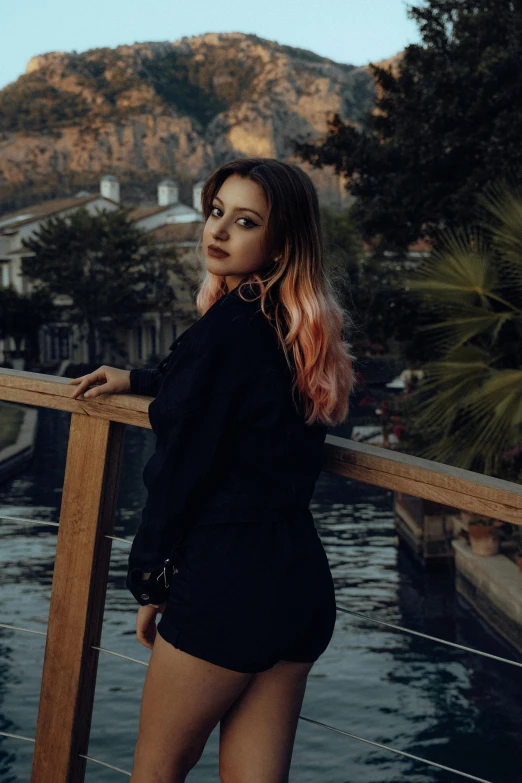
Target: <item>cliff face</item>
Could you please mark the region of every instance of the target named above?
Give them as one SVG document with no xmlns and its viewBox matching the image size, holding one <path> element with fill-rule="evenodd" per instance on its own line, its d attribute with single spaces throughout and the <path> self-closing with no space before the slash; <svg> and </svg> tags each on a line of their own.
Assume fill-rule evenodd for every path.
<svg viewBox="0 0 522 783">
<path fill-rule="evenodd" d="M 0 194 L 6 202 L 18 193 L 44 194 L 54 188 L 52 195 L 63 195 L 98 181 L 100 174 L 115 173 L 124 183 L 150 183 L 165 175 L 176 178 L 182 187 L 205 177 L 222 162 L 237 156 L 261 155 L 293 161 L 291 140 L 304 141 L 325 134 L 327 116 L 333 111 L 357 124 L 375 103 L 375 87 L 368 69 L 339 64 L 309 52 L 240 33 L 209 34 L 173 42 L 147 43 L 76 53 L 49 53 L 32 58 L 24 75 L 0 92 Z M 310 173 L 324 202 L 339 206 L 348 199 L 342 183 L 328 171 L 313 171 L 301 164 Z"/>
</svg>

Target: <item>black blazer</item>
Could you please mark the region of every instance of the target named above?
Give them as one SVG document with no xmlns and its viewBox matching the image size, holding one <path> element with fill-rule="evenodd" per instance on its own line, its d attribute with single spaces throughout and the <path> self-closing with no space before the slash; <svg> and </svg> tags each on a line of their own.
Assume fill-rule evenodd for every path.
<svg viewBox="0 0 522 783">
<path fill-rule="evenodd" d="M 252 301 L 242 301 L 238 287 L 221 297 L 170 346 L 171 354 L 154 369 L 132 369 L 130 375 L 131 392 L 154 396 L 148 410 L 151 426 L 157 438 L 156 449 L 143 471 L 143 480 L 149 494 L 130 553 L 127 586 L 140 604 L 161 602 L 166 596 L 166 583 L 160 576 L 165 561 L 169 561 L 189 525 L 235 521 L 239 522 L 276 520 L 289 514 L 306 512 L 323 462 L 323 450 L 327 427 L 321 423 L 305 426 L 303 409 L 292 398 L 293 374 L 287 363 L 276 332 L 261 310 L 259 300 L 251 300 L 259 290 L 255 283 L 241 286 L 243 295 Z M 153 572 L 149 581 L 142 580 L 143 572 Z"/>
</svg>

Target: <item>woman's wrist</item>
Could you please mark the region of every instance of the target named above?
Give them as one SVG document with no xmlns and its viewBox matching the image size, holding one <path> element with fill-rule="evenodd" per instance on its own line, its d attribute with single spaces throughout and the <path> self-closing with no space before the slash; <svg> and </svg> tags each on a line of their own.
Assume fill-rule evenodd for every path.
<svg viewBox="0 0 522 783">
<path fill-rule="evenodd" d="M 151 603 L 146 605 L 159 609 L 163 604 L 158 605 Z M 147 579 L 151 576 L 151 572 L 147 573 L 144 573 L 143 575 L 143 579 Z"/>
</svg>

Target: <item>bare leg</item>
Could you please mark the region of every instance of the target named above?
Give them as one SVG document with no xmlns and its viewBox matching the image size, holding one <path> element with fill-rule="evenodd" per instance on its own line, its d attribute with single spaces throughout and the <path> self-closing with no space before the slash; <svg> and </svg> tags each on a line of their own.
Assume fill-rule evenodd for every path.
<svg viewBox="0 0 522 783">
<path fill-rule="evenodd" d="M 313 664 L 292 662 L 281 660 L 268 671 L 255 674 L 251 681 L 221 720 L 219 762 L 221 783 L 287 783 L 299 714 L 304 696 L 308 674 Z"/>
<path fill-rule="evenodd" d="M 200 758 L 210 733 L 254 675 L 235 672 L 184 653 L 166 642 L 158 633 L 155 639 L 143 690 L 138 737 L 135 752 L 131 783 L 183 783 L 188 773 Z"/>
</svg>

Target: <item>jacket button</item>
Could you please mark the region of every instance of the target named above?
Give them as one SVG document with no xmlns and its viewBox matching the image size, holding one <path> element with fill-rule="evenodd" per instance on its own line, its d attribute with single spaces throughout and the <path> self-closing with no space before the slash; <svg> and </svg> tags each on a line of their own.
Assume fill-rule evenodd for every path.
<svg viewBox="0 0 522 783">
<path fill-rule="evenodd" d="M 145 600 L 149 600 L 149 595 L 145 593 L 144 593 L 142 594 L 141 595 L 141 599 Z"/>
</svg>

